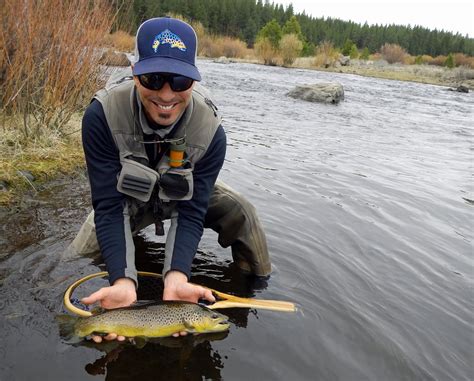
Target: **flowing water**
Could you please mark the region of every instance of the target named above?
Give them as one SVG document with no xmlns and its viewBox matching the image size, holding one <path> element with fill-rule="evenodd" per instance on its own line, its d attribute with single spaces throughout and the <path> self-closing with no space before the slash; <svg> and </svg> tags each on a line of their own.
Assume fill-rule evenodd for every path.
<svg viewBox="0 0 474 381">
<path fill-rule="evenodd" d="M 78 230 L 89 209 L 89 192 L 85 176 L 50 184 L 35 197 L 24 201 L 24 209 L 2 211 L 2 227 L 0 274 L 1 380 L 165 379 L 170 380 L 222 379 L 227 380 L 467 380 L 474 379 L 473 286 L 474 157 L 473 94 L 450 92 L 443 87 L 320 72 L 242 64 L 220 64 L 200 60 L 204 83 L 211 91 L 225 118 L 224 124 L 228 137 L 228 153 L 220 178 L 245 195 L 257 208 L 266 233 L 274 270 L 269 280 L 246 278 L 232 267 L 230 250 L 218 247 L 215 232 L 205 232 L 193 269 L 194 281 L 236 295 L 295 301 L 299 306 L 297 314 L 245 309 L 225 310 L 232 324 L 228 334 L 217 336 L 198 336 L 146 344 L 143 348 L 127 345 L 105 347 L 67 344 L 59 336 L 54 316 L 62 311 L 61 294 L 74 279 L 99 270 L 98 261 L 88 258 L 64 262 L 60 256 Z M 338 106 L 308 103 L 285 96 L 296 85 L 330 81 L 343 84 L 346 99 Z M 163 259 L 163 242 L 146 229 L 137 240 L 140 266 L 159 270 Z"/>
</svg>

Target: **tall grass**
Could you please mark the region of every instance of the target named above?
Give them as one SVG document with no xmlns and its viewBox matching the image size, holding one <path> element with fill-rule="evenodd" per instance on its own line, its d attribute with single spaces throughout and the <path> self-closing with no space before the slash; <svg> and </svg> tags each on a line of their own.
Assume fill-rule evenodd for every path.
<svg viewBox="0 0 474 381">
<path fill-rule="evenodd" d="M 52 131 L 56 134 L 62 135 L 62 129 L 74 113 L 86 105 L 97 88 L 100 68 L 98 64 L 101 55 L 97 48 L 101 46 L 104 37 L 109 31 L 114 18 L 109 2 L 105 0 L 86 1 L 58 0 L 2 0 L 3 5 L 1 10 L 2 30 L 0 37 L 0 72 L 1 106 L 4 121 L 21 119 L 21 126 L 15 126 L 22 145 L 29 144 Z M 8 127 L 3 122 L 3 129 Z"/>
</svg>

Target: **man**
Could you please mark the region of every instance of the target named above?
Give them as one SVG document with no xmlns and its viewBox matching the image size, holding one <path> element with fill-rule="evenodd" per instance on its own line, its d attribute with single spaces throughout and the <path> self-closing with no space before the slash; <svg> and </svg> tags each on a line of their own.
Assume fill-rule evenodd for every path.
<svg viewBox="0 0 474 381">
<path fill-rule="evenodd" d="M 96 93 L 83 118 L 83 143 L 90 183 L 94 214 L 89 217 L 71 246 L 78 252 L 93 248 L 96 238 L 109 275 L 110 286 L 99 290 L 82 301 L 87 304 L 98 302 L 105 308 L 116 308 L 131 305 L 136 299 L 137 276 L 134 261 L 133 234 L 154 222 L 157 235 L 164 235 L 162 219 L 171 218 L 171 224 L 166 240 L 164 270 L 164 300 L 179 300 L 197 302 L 200 297 L 214 302 L 213 294 L 207 289 L 189 283 L 192 262 L 202 235 L 203 227 L 210 227 L 219 233 L 219 242 L 223 247 L 232 246 L 233 259 L 239 267 L 262 277 L 271 273 L 264 233 L 252 206 L 238 194 L 223 184 L 215 184 L 225 156 L 226 139 L 216 107 L 206 94 L 204 89 L 195 83 L 202 79 L 195 63 L 197 47 L 196 35 L 191 26 L 174 18 L 155 18 L 146 21 L 138 29 L 136 39 L 135 62 L 132 66 L 132 77 L 117 76 L 109 81 L 105 88 Z M 106 339 L 116 339 L 116 335 L 112 333 Z"/>
</svg>

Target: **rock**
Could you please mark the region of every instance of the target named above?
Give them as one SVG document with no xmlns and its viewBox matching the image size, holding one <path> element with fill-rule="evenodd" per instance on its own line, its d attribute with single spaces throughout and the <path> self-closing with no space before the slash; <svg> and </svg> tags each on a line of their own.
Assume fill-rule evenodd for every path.
<svg viewBox="0 0 474 381">
<path fill-rule="evenodd" d="M 314 102 L 329 103 L 336 104 L 344 99 L 344 93 L 343 86 L 338 83 L 320 83 L 316 84 L 303 86 L 298 86 L 294 89 L 290 91 L 287 95 L 294 98 Z"/>
<path fill-rule="evenodd" d="M 228 64 L 232 63 L 230 62 L 232 61 L 228 58 L 224 56 L 222 56 L 214 60 L 215 63 Z"/>
<path fill-rule="evenodd" d="M 465 93 L 469 93 L 469 88 L 467 86 L 461 85 L 456 88 L 448 88 L 447 90 L 449 91 Z"/>
<path fill-rule="evenodd" d="M 341 66 L 348 66 L 350 65 L 350 61 L 351 61 L 349 56 L 343 56 L 341 55 L 338 60 L 338 62 L 339 62 Z"/>
</svg>

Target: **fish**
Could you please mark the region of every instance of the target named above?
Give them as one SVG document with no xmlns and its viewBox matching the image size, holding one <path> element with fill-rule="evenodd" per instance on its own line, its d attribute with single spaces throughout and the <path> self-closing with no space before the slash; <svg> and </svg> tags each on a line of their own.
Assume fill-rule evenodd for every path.
<svg viewBox="0 0 474 381">
<path fill-rule="evenodd" d="M 229 329 L 228 317 L 200 304 L 180 301 L 160 301 L 143 303 L 121 308 L 106 310 L 88 317 L 73 317 L 66 315 L 58 319 L 61 336 L 67 339 L 75 338 L 84 338 L 93 334 L 104 334 L 112 332 L 130 338 L 136 337 L 145 338 L 158 338 L 171 336 L 175 333 L 184 331 L 190 333 L 200 333 L 223 332 Z"/>
<path fill-rule="evenodd" d="M 159 46 L 162 45 L 169 44 L 173 48 L 177 48 L 182 51 L 186 51 L 187 50 L 186 46 L 180 37 L 175 34 L 168 29 L 166 29 L 160 33 L 156 36 L 153 42 L 152 47 L 156 53 Z"/>
</svg>

